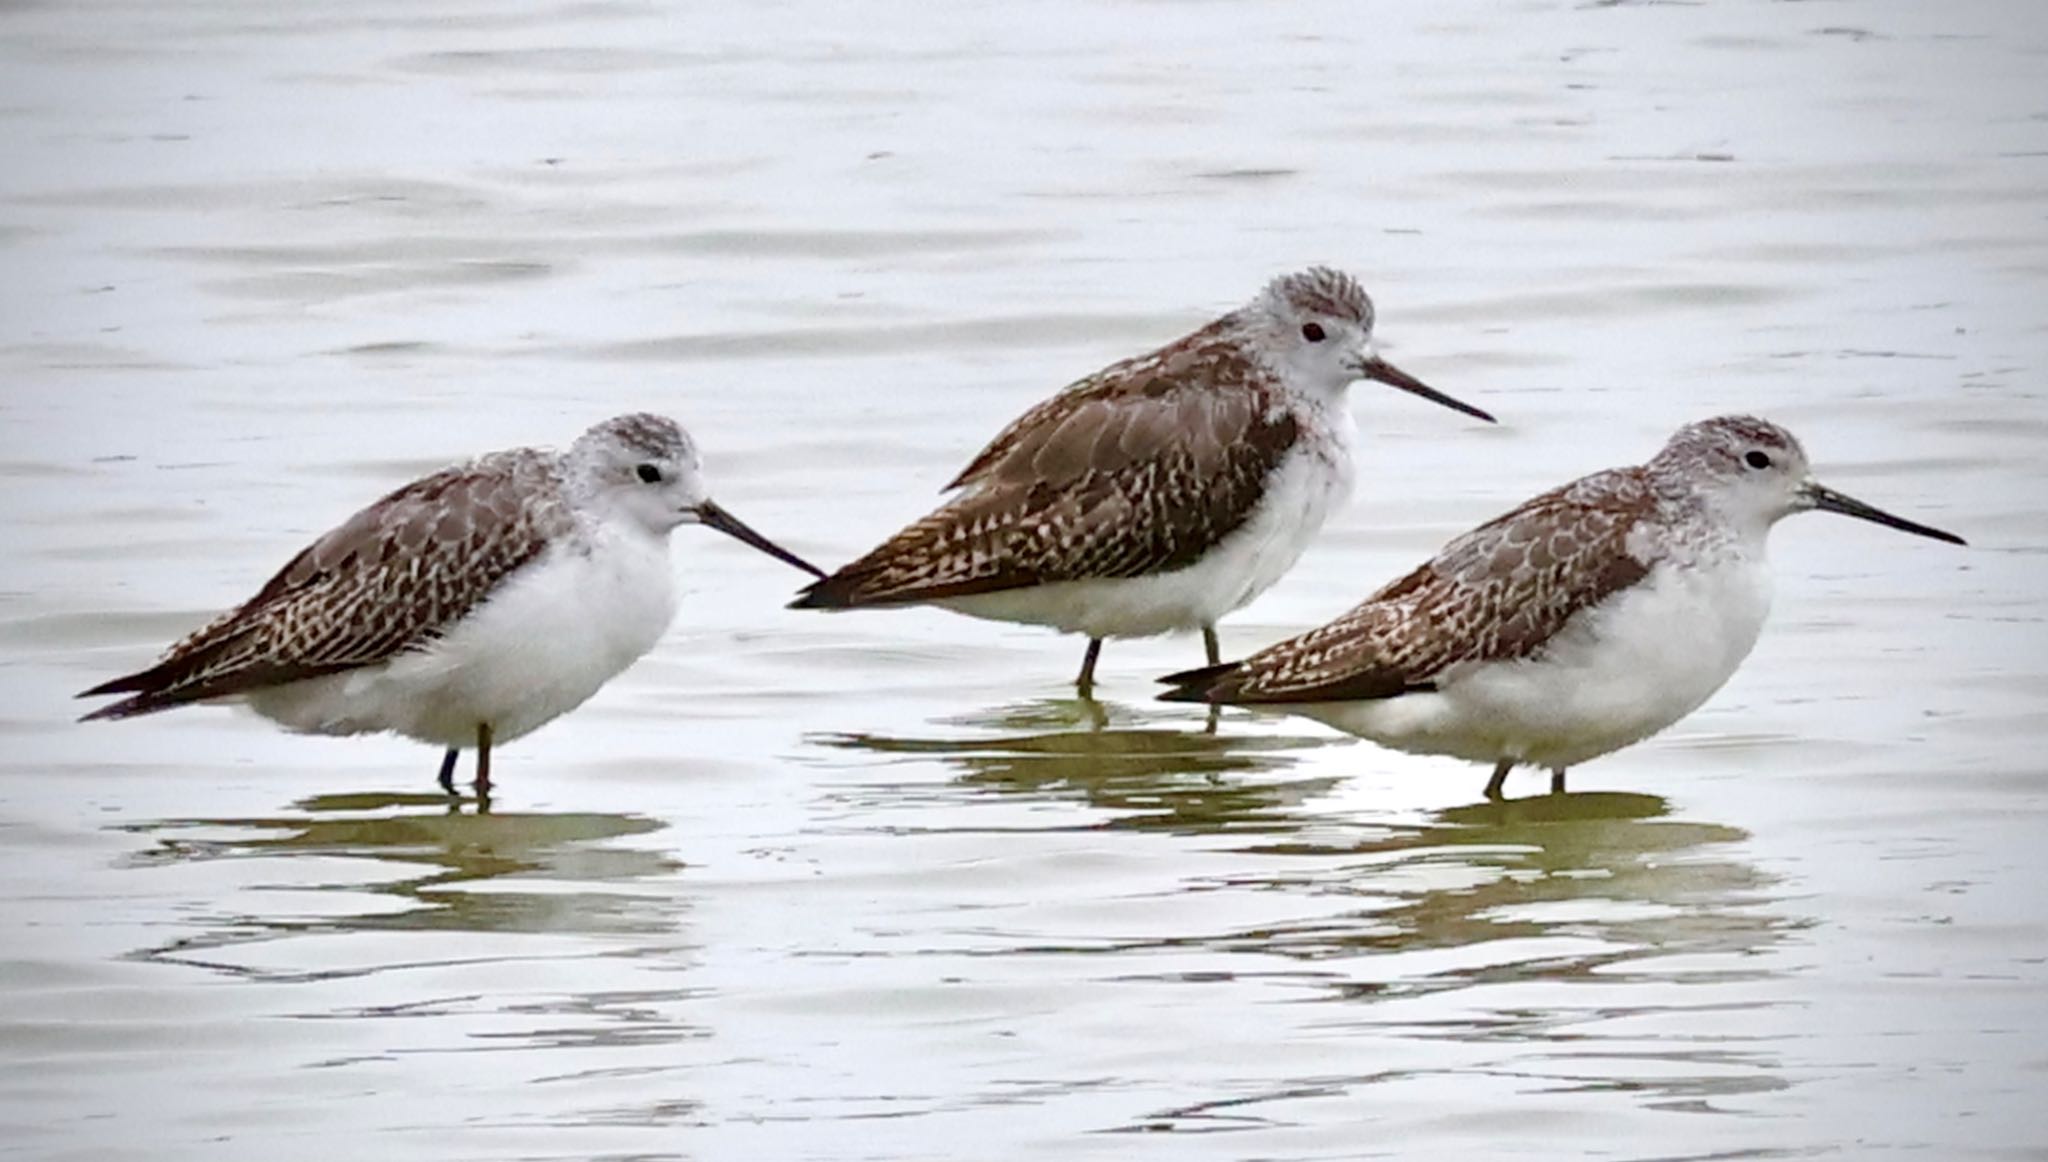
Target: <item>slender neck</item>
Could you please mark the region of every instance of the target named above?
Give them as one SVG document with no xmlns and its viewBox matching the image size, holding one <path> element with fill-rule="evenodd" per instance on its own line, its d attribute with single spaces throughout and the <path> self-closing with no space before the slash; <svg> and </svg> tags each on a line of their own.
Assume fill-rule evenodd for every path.
<svg viewBox="0 0 2048 1162">
<path fill-rule="evenodd" d="M 1765 556 L 1769 532 L 1777 518 L 1750 506 L 1729 503 L 1727 498 L 1711 490 L 1689 489 L 1666 502 L 1675 510 L 1669 518 L 1677 525 L 1696 531 L 1696 551 L 1759 558 Z"/>
</svg>

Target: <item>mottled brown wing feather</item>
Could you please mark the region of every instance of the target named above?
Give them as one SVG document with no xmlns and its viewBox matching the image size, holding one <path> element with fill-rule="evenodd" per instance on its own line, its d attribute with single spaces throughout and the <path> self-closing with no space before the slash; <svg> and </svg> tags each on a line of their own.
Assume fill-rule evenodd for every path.
<svg viewBox="0 0 2048 1162">
<path fill-rule="evenodd" d="M 1259 502 L 1266 480 L 1299 436 L 1293 416 L 1263 400 L 1250 383 L 1253 369 L 1222 349 L 1209 349 L 1201 377 L 1221 376 L 1224 384 L 1190 382 L 1188 352 L 1175 361 L 1145 363 L 1141 380 L 1091 380 L 1031 410 L 977 457 L 955 483 L 968 491 L 804 592 L 795 605 L 823 608 L 930 601 L 1068 580 L 1131 577 L 1185 567 L 1243 523 Z"/>
<path fill-rule="evenodd" d="M 1149 433 L 1160 439 L 1171 430 L 1142 426 L 1125 442 L 1119 431 L 1106 444 L 1100 436 L 1088 436 L 1084 417 L 1100 415 L 1102 407 L 1175 395 L 1192 380 L 1211 376 L 1216 383 L 1245 383 L 1253 376 L 1239 349 L 1223 339 L 1234 318 L 1227 315 L 1165 347 L 1118 362 L 1072 384 L 1019 416 L 986 445 L 945 488 L 951 491 L 994 480 L 1029 481 L 1046 472 L 1055 481 L 1088 466 L 1111 467 L 1119 448 L 1124 456 L 1142 458 L 1148 450 L 1143 443 Z"/>
<path fill-rule="evenodd" d="M 1630 530 L 1652 510 L 1640 469 L 1624 469 L 1595 475 L 1540 496 L 1452 541 L 1431 561 L 1386 586 L 1334 622 L 1263 651 L 1220 673 L 1187 675 L 1181 691 L 1200 701 L 1259 703 L 1378 699 L 1431 688 L 1450 669 L 1465 664 L 1522 658 L 1538 652 L 1578 612 L 1643 579 L 1652 564 L 1631 552 Z"/>
<path fill-rule="evenodd" d="M 85 695 L 131 693 L 135 696 L 94 712 L 90 717 L 122 717 L 381 662 L 434 636 L 482 601 L 507 575 L 539 554 L 552 536 L 566 531 L 573 518 L 556 498 L 552 463 L 539 453 L 503 453 L 428 476 L 392 492 L 324 535 L 290 561 L 250 600 L 177 643 L 152 668 L 97 686 Z"/>
</svg>

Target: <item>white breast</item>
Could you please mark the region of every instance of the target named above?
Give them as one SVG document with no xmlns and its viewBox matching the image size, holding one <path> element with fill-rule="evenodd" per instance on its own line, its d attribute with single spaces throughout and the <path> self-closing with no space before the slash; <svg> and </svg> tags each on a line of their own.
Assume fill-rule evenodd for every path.
<svg viewBox="0 0 2048 1162">
<path fill-rule="evenodd" d="M 553 547 L 506 579 L 489 599 L 432 643 L 378 665 L 253 693 L 247 700 L 257 712 L 297 731 L 332 734 L 390 731 L 442 746 L 472 746 L 479 721 L 491 723 L 495 741 L 515 739 L 579 705 L 653 646 L 674 616 L 675 591 L 664 538 L 622 525 L 601 524 L 582 542 Z"/>
</svg>

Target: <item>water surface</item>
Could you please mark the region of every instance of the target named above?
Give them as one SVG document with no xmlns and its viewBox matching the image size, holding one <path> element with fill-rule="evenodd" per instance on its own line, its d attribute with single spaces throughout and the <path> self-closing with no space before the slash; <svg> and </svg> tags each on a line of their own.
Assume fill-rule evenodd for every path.
<svg viewBox="0 0 2048 1162">
<path fill-rule="evenodd" d="M 0 498 L 0 1155 L 30 1158 L 1513 1158 L 2040 1158 L 2048 941 L 2044 910 L 2043 368 L 2048 368 L 2048 26 L 2027 3 L 1236 5 L 954 5 L 943 17 L 798 2 L 675 13 L 633 4 L 213 3 L 9 5 L 0 19 Z M 297 739 L 222 709 L 80 728 L 70 693 L 125 669 L 250 589 L 312 535 L 409 476 L 484 448 L 563 441 L 603 415 L 645 407 L 680 416 L 708 449 L 719 501 L 803 554 L 837 563 L 917 514 L 998 424 L 1060 384 L 1232 307 L 1272 274 L 1315 261 L 1357 270 L 1377 296 L 1385 351 L 1408 370 L 1504 418 L 1494 429 L 1365 384 L 1353 393 L 1369 456 L 1360 493 L 1286 582 L 1223 627 L 1233 654 L 1324 621 L 1461 529 L 1571 475 L 1646 457 L 1680 422 L 1756 410 L 1799 431 L 1830 484 L 1972 539 L 1968 551 L 1815 515 L 1777 531 L 1778 607 L 1751 662 L 1707 707 L 1662 737 L 1578 770 L 1569 797 L 1479 802 L 1484 770 L 1357 745 L 1310 723 L 1154 704 L 1149 679 L 1200 656 L 1192 638 L 1110 645 L 1098 708 L 1071 699 L 1078 641 L 926 611 L 831 618 L 781 609 L 795 574 L 699 530 L 676 536 L 685 611 L 659 649 L 577 714 L 502 751 L 490 811 L 431 794 L 435 754 L 395 739 Z"/>
</svg>

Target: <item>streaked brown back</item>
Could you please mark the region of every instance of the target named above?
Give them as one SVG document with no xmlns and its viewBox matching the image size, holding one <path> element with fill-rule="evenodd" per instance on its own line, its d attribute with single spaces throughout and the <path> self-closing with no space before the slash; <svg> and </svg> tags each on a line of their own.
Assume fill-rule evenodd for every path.
<svg viewBox="0 0 2048 1162">
<path fill-rule="evenodd" d="M 1655 501 L 1639 467 L 1599 473 L 1540 496 L 1450 542 L 1433 560 L 1386 586 L 1334 622 L 1260 652 L 1203 680 L 1197 700 L 1257 703 L 1376 699 L 1427 689 L 1457 665 L 1528 657 L 1542 649 L 1574 614 L 1643 579 L 1653 563 L 1631 552 L 1630 530 L 1654 513 Z"/>
<path fill-rule="evenodd" d="M 559 483 L 552 456 L 529 449 L 496 454 L 413 481 L 367 507 L 299 553 L 248 601 L 173 646 L 155 667 L 99 686 L 87 694 L 132 692 L 137 696 L 103 708 L 90 717 L 120 717 L 382 662 L 433 637 L 480 603 L 507 575 L 539 554 L 551 538 L 573 530 L 573 518 L 558 496 Z"/>
<path fill-rule="evenodd" d="M 1221 322 L 1157 352 L 1113 366 L 1031 409 L 997 436 L 949 486 L 965 492 L 805 592 L 798 606 L 835 607 L 928 601 L 1066 580 L 1131 577 L 1185 567 L 1242 524 L 1257 504 L 1269 475 L 1294 445 L 1300 432 L 1258 369 L 1221 336 Z"/>
</svg>

